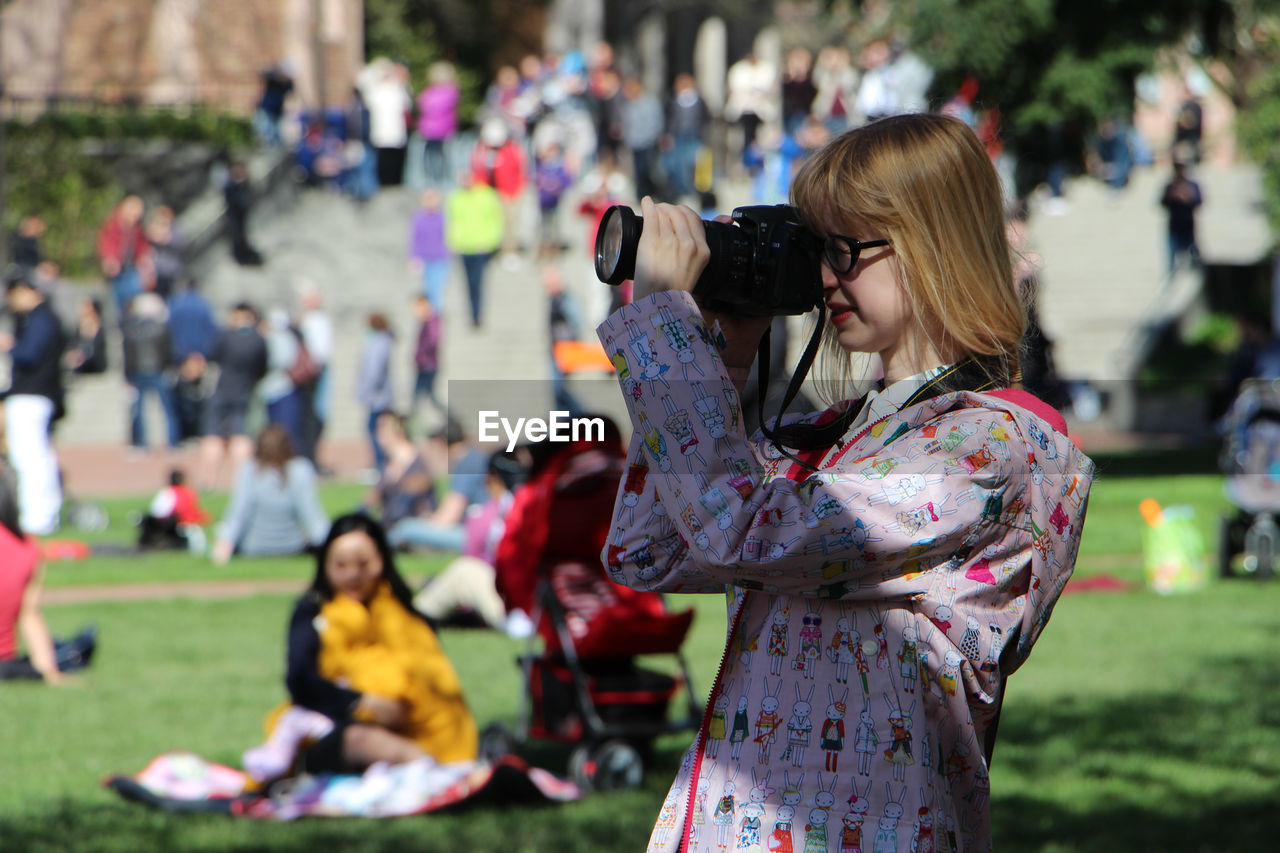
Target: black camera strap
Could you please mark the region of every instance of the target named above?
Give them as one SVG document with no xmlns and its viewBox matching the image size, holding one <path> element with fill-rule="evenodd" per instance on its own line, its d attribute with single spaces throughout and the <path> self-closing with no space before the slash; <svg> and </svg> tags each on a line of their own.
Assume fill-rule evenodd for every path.
<svg viewBox="0 0 1280 853">
<path fill-rule="evenodd" d="M 777 433 L 777 427 L 770 427 L 764 413 L 764 405 L 767 394 L 770 369 L 771 329 L 766 329 L 757 353 L 757 379 L 758 389 L 757 402 L 758 416 L 763 434 L 770 440 L 778 451 L 811 472 L 815 473 L 819 470 L 808 462 L 800 458 L 785 447 Z M 779 422 L 798 394 L 816 356 L 827 315 L 825 302 L 818 301 L 818 317 L 812 335 L 792 375 L 783 397 L 777 416 Z"/>
</svg>

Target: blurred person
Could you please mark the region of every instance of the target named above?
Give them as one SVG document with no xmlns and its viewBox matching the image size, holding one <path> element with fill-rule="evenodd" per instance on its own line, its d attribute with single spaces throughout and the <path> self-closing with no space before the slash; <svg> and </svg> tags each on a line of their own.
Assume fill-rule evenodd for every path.
<svg viewBox="0 0 1280 853">
<path fill-rule="evenodd" d="M 655 172 L 657 168 L 658 143 L 664 131 L 664 119 L 662 106 L 657 97 L 647 91 L 641 79 L 636 76 L 630 76 L 625 80 L 623 88 L 624 98 L 621 110 L 623 133 L 622 140 L 631 157 L 632 173 L 637 194 L 642 197 L 659 195 L 660 190 Z"/>
<path fill-rule="evenodd" d="M 623 141 L 623 128 L 622 111 L 625 101 L 622 89 L 622 77 L 612 65 L 591 70 L 589 100 L 594 118 L 597 143 L 597 152 L 602 156 L 606 154 L 616 160 L 619 156 Z"/>
<path fill-rule="evenodd" d="M 443 333 L 443 325 L 440 313 L 426 296 L 420 294 L 413 298 L 413 314 L 419 325 L 413 358 L 415 373 L 415 379 L 410 412 L 416 417 L 420 405 L 424 399 L 429 402 L 437 415 L 443 418 L 448 416 L 447 408 L 435 394 L 435 384 L 440 362 L 440 350 Z"/>
<path fill-rule="evenodd" d="M 408 250 L 410 270 L 421 280 L 421 293 L 439 310 L 443 310 L 452 260 L 452 256 L 446 238 L 446 216 L 440 191 L 434 188 L 427 188 L 419 194 L 419 206 L 411 216 Z"/>
<path fill-rule="evenodd" d="M 295 375 L 302 352 L 299 333 L 293 328 L 287 309 L 275 308 L 269 312 L 261 331 L 267 345 L 267 371 L 258 384 L 258 392 L 265 403 L 268 423 L 282 425 L 288 434 L 293 450 L 300 455 L 303 447 L 301 437 L 303 414 L 306 399 L 300 378 Z"/>
<path fill-rule="evenodd" d="M 408 71 L 402 64 L 391 62 L 378 63 L 376 59 L 368 83 L 362 90 L 364 101 L 369 111 L 370 122 L 369 139 L 376 155 L 378 183 L 380 187 L 399 186 L 403 180 L 408 140 L 406 118 L 413 109 L 413 100 L 408 85 Z"/>
<path fill-rule="evenodd" d="M 520 75 L 516 68 L 510 65 L 503 65 L 497 71 L 493 80 L 486 90 L 484 102 L 484 112 L 490 117 L 500 121 L 508 131 L 524 133 L 523 119 L 518 101 L 521 88 Z"/>
<path fill-rule="evenodd" d="M 264 262 L 262 255 L 253 245 L 248 236 L 248 220 L 254 201 L 254 195 L 246 163 L 239 161 L 234 161 L 229 165 L 228 180 L 224 188 L 224 196 L 229 237 L 234 260 L 240 265 L 249 266 L 261 266 Z"/>
<path fill-rule="evenodd" d="M 498 118 L 488 118 L 482 124 L 479 137 L 472 151 L 471 162 L 472 178 L 477 182 L 486 184 L 496 191 L 502 209 L 502 228 L 501 247 L 504 265 L 508 267 L 517 262 L 518 251 L 519 205 L 528 183 L 529 169 L 523 146 L 513 138 L 506 124 Z"/>
<path fill-rule="evenodd" d="M 343 190 L 359 204 L 365 203 L 377 193 L 378 185 L 376 154 L 370 141 L 370 114 L 361 91 L 358 87 L 353 89 L 350 102 L 346 109 L 345 118 L 346 140 L 343 147 L 341 176 L 339 180 Z"/>
<path fill-rule="evenodd" d="M 465 542 L 464 520 L 471 508 L 482 504 L 486 498 L 485 479 L 489 456 L 454 419 L 448 419 L 444 428 L 432 434 L 428 444 L 435 445 L 444 444 L 444 459 L 429 462 L 436 470 L 449 470 L 448 491 L 435 510 L 425 515 L 420 514 L 403 518 L 388 530 L 388 539 L 393 547 L 404 548 L 416 546 L 458 552 Z"/>
<path fill-rule="evenodd" d="M 37 545 L 24 531 L 19 520 L 19 511 L 9 471 L 0 469 L 0 681 L 11 679 L 42 679 L 49 684 L 65 684 L 67 672 L 89 665 L 96 643 L 96 629 L 87 628 L 71 641 L 56 641 L 52 636 L 42 610 L 40 600 L 43 583 L 43 570 Z M 26 653 L 19 656 L 17 639 L 20 635 Z"/>
<path fill-rule="evenodd" d="M 569 412 L 572 416 L 582 414 L 585 410 L 567 387 L 567 376 L 560 367 L 555 356 L 555 344 L 564 341 L 575 341 L 579 339 L 580 321 L 580 312 L 574 296 L 566 290 L 563 275 L 555 264 L 547 264 L 542 267 L 541 278 L 547 296 L 549 337 L 553 403 L 556 410 Z"/>
<path fill-rule="evenodd" d="M 788 51 L 785 58 L 781 86 L 781 107 L 784 133 L 794 135 L 810 114 L 817 92 L 813 79 L 813 61 L 811 53 L 805 47 L 796 47 Z"/>
<path fill-rule="evenodd" d="M 203 526 L 211 520 L 208 512 L 200 505 L 197 493 L 187 485 L 185 473 L 182 469 L 174 468 L 167 474 L 167 484 L 156 493 L 148 507 L 146 514 L 139 520 L 138 547 L 143 548 L 177 548 L 189 550 L 196 553 L 204 553 L 207 542 Z"/>
<path fill-rule="evenodd" d="M 1189 85 L 1184 84 L 1182 100 L 1178 108 L 1174 123 L 1172 155 L 1174 159 L 1190 165 L 1200 164 L 1202 156 L 1203 121 L 1203 109 L 1198 98 Z"/>
<path fill-rule="evenodd" d="M 108 367 L 105 334 L 103 323 L 101 302 L 95 297 L 81 297 L 77 304 L 76 318 L 70 346 L 66 354 L 66 365 L 73 373 L 89 375 L 105 373 Z"/>
<path fill-rule="evenodd" d="M 585 278 L 587 282 L 587 297 L 586 314 L 589 323 L 597 323 L 618 307 L 630 301 L 631 282 L 627 281 L 616 287 L 601 286 L 594 272 L 594 254 L 596 237 L 604 215 L 612 206 L 629 202 L 635 196 L 632 186 L 626 175 L 618 168 L 613 156 L 606 151 L 601 151 L 595 166 L 584 174 L 579 184 L 580 198 L 577 212 L 587 223 L 585 246 Z"/>
<path fill-rule="evenodd" d="M 123 363 L 125 379 L 131 388 L 130 409 L 130 445 L 135 450 L 148 451 L 145 404 L 147 396 L 156 396 L 163 411 L 167 430 L 166 440 L 169 449 L 175 449 L 181 441 L 181 429 L 173 395 L 173 385 L 170 369 L 173 365 L 173 347 L 167 322 L 168 313 L 162 298 L 154 292 L 140 294 L 132 300 L 123 329 Z"/>
<path fill-rule="evenodd" d="M 385 411 L 378 416 L 375 426 L 379 442 L 387 456 L 387 462 L 377 482 L 366 496 L 362 509 L 376 509 L 380 521 L 385 529 L 390 529 L 402 519 L 429 515 L 438 505 L 433 472 L 410 434 L 407 418 L 393 411 Z"/>
<path fill-rule="evenodd" d="M 231 309 L 227 324 L 214 343 L 208 362 L 217 366 L 218 374 L 215 386 L 205 405 L 201 444 L 202 471 L 199 483 L 202 489 L 212 489 L 220 479 L 223 460 L 228 454 L 234 469 L 251 456 L 254 446 L 247 433 L 248 411 L 258 383 L 266 375 L 268 358 L 266 341 L 258 331 L 258 314 L 248 302 L 239 302 Z"/>
<path fill-rule="evenodd" d="M 219 335 L 219 328 L 210 304 L 200 291 L 199 282 L 193 277 L 186 277 L 170 300 L 168 324 L 173 347 L 173 362 L 177 367 L 177 377 L 174 388 L 175 403 L 182 439 L 198 438 L 201 434 L 204 407 L 210 391 L 208 363 Z"/>
<path fill-rule="evenodd" d="M 332 381 L 330 368 L 334 355 L 335 338 L 332 318 L 324 308 L 322 295 L 314 282 L 304 278 L 299 284 L 298 294 L 301 312 L 296 330 L 309 356 L 319 370 L 313 382 L 303 384 L 304 401 L 302 412 L 300 453 L 316 466 L 318 473 L 324 476 L 331 472 L 318 462 L 318 447 L 330 415 L 332 399 Z"/>
<path fill-rule="evenodd" d="M 291 710 L 306 709 L 324 725 L 308 722 L 294 735 L 276 739 L 245 756 L 246 770 L 264 782 L 284 774 L 296 763 L 302 772 L 312 774 L 361 773 L 371 765 L 421 762 L 424 767 L 462 762 L 460 768 L 471 768 L 478 755 L 478 734 L 458 676 L 426 619 L 413 608 L 410 591 L 398 571 L 381 525 L 366 516 L 355 513 L 337 518 L 317 553 L 315 576 L 309 589 L 297 602 L 290 620 L 285 680 L 292 706 L 276 710 L 268 721 L 274 729 Z M 307 734 L 315 741 L 305 746 Z"/>
<path fill-rule="evenodd" d="M 485 478 L 485 500 L 470 508 L 463 522 L 464 538 L 459 554 L 438 574 L 434 576 L 414 597 L 414 606 L 428 618 L 438 623 L 475 618 L 487 627 L 506 631 L 516 636 L 527 636 L 531 627 L 526 614 L 509 614 L 497 590 L 494 566 L 497 548 L 503 537 L 508 514 L 513 500 L 512 491 L 523 478 L 524 473 L 513 452 L 498 451 L 489 456 Z"/>
<path fill-rule="evenodd" d="M 1197 268 L 1202 264 L 1200 253 L 1196 240 L 1195 217 L 1196 211 L 1204 201 L 1199 184 L 1188 177 L 1186 164 L 1180 161 L 1174 161 L 1172 179 L 1164 187 L 1160 202 L 1167 214 L 1168 276 L 1173 277 L 1179 257 L 1185 254 L 1191 265 Z"/>
<path fill-rule="evenodd" d="M 706 129 L 710 120 L 709 111 L 698 90 L 692 74 L 677 75 L 673 83 L 672 95 L 666 106 L 665 132 L 659 143 L 663 152 L 663 168 L 672 196 L 677 199 L 697 195 L 695 176 L 698 154 L 704 143 Z"/>
<path fill-rule="evenodd" d="M 269 424 L 259 434 L 252 459 L 243 462 L 237 471 L 225 512 L 217 530 L 211 558 L 216 565 L 225 564 L 235 554 L 243 556 L 296 555 L 322 544 L 329 527 L 329 520 L 319 501 L 316 473 L 310 462 L 296 455 L 286 430 L 279 424 Z"/>
<path fill-rule="evenodd" d="M 97 234 L 97 252 L 102 272 L 109 284 L 116 312 L 115 318 L 117 325 L 124 322 L 129 301 L 136 295 L 153 287 L 152 249 L 146 236 L 143 218 L 145 207 L 143 200 L 138 195 L 128 195 L 115 206 Z"/>
<path fill-rule="evenodd" d="M 175 225 L 175 215 L 173 209 L 165 205 L 157 205 L 147 217 L 145 232 L 152 249 L 152 263 L 154 274 L 154 292 L 167 302 L 184 273 L 185 267 L 184 243 Z"/>
<path fill-rule="evenodd" d="M 1123 121 L 1108 117 L 1100 123 L 1090 151 L 1090 171 L 1112 189 L 1117 192 L 1128 185 L 1133 160 L 1127 125 Z"/>
<path fill-rule="evenodd" d="M 270 146 L 277 147 L 282 144 L 281 123 L 287 98 L 294 88 L 294 83 L 290 65 L 286 60 L 261 72 L 262 90 L 254 115 L 254 127 L 261 141 Z"/>
<path fill-rule="evenodd" d="M 61 374 L 62 353 L 65 349 L 65 337 L 60 322 L 43 295 L 25 275 L 20 274 L 7 281 L 6 299 L 8 308 L 14 317 L 14 332 L 0 334 L 0 351 L 7 351 L 11 357 L 10 386 L 4 395 L 4 434 L 9 459 L 16 476 L 21 529 L 37 536 L 48 536 L 58 527 L 62 504 L 62 492 L 58 462 L 52 439 L 53 424 L 64 415 L 64 392 Z"/>
<path fill-rule="evenodd" d="M 858 73 L 853 67 L 848 49 L 841 45 L 831 45 L 821 49 L 818 54 L 813 73 L 813 80 L 816 91 L 812 107 L 814 113 L 824 124 L 831 135 L 839 135 L 857 122 L 855 114 L 858 88 Z"/>
<path fill-rule="evenodd" d="M 458 132 L 458 109 L 460 98 L 460 90 L 453 65 L 446 61 L 437 61 L 428 68 L 428 84 L 418 96 L 417 101 L 418 114 L 417 131 L 423 141 L 424 153 L 423 159 L 425 176 L 428 183 L 437 186 L 443 186 L 450 178 L 448 147 Z"/>
<path fill-rule="evenodd" d="M 479 328 L 482 322 L 484 281 L 487 266 L 502 244 L 504 232 L 504 209 L 498 194 L 491 185 L 477 178 L 470 172 L 464 172 L 458 189 L 451 193 L 446 204 L 446 243 L 449 249 L 460 257 L 465 272 L 472 327 Z"/>
<path fill-rule="evenodd" d="M 380 312 L 371 312 L 367 318 L 367 329 L 362 349 L 356 387 L 356 398 L 367 410 L 367 433 L 371 449 L 373 465 L 380 476 L 385 469 L 387 460 L 385 451 L 378 440 L 376 426 L 377 420 L 381 414 L 394 409 L 395 397 L 392 363 L 394 336 L 386 315 Z"/>
<path fill-rule="evenodd" d="M 754 52 L 750 52 L 728 68 L 726 85 L 727 91 L 723 117 L 729 122 L 739 126 L 741 133 L 741 145 L 739 153 L 745 167 L 747 152 L 755 145 L 761 124 L 777 120 L 780 108 L 780 95 L 777 70 L 774 66 L 758 57 Z"/>
<path fill-rule="evenodd" d="M 535 160 L 534 181 L 538 196 L 539 214 L 539 236 L 537 258 L 544 259 L 559 253 L 563 248 L 559 226 L 559 211 L 562 198 L 572 185 L 573 180 L 560 145 L 554 142 L 544 144 Z"/>
<path fill-rule="evenodd" d="M 43 255 L 40 242 L 47 230 L 43 217 L 36 215 L 26 215 L 19 220 L 18 227 L 10 237 L 10 263 L 21 269 L 31 272 L 43 261 Z"/>
</svg>

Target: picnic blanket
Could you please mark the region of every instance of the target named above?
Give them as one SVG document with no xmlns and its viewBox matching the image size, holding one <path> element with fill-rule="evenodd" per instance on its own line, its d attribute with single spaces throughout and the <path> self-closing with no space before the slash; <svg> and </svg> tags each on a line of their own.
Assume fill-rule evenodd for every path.
<svg viewBox="0 0 1280 853">
<path fill-rule="evenodd" d="M 491 761 L 440 764 L 427 760 L 398 765 L 375 764 L 362 775 L 302 775 L 277 783 L 266 791 L 252 792 L 250 778 L 241 771 L 188 752 L 177 751 L 160 754 L 137 774 L 110 776 L 103 783 L 126 799 L 166 812 L 212 812 L 259 819 L 290 820 L 307 816 L 353 817 L 392 817 L 424 813 L 465 805 L 571 801 L 582 797 L 577 786 L 514 756 L 503 756 Z"/>
</svg>

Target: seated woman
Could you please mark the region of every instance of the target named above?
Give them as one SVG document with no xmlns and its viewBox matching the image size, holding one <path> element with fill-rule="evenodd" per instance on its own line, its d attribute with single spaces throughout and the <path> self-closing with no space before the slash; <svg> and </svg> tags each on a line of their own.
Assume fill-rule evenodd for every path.
<svg viewBox="0 0 1280 853">
<path fill-rule="evenodd" d="M 51 684 L 61 684 L 65 679 L 65 672 L 87 665 L 95 647 L 96 631 L 90 627 L 69 642 L 54 642 L 39 604 L 42 582 L 42 573 L 36 544 L 24 534 L 19 524 L 19 513 L 14 491 L 6 471 L 0 470 L 0 679 L 42 679 Z M 18 656 L 17 634 L 22 636 L 27 655 Z"/>
<path fill-rule="evenodd" d="M 396 412 L 384 412 L 377 417 L 374 434 L 387 456 L 387 463 L 377 483 L 366 498 L 366 505 L 381 508 L 380 522 L 388 530 L 401 519 L 429 515 L 436 507 L 435 483 L 425 459 L 409 435 L 406 418 Z"/>
<path fill-rule="evenodd" d="M 242 464 L 236 476 L 228 506 L 219 528 L 212 554 L 213 561 L 218 564 L 226 563 L 233 553 L 250 556 L 298 554 L 323 542 L 330 521 L 319 502 L 316 473 L 309 460 L 296 456 L 287 432 L 280 424 L 270 424 L 258 436 L 254 458 Z"/>
<path fill-rule="evenodd" d="M 378 760 L 394 765 L 428 758 L 442 764 L 475 761 L 478 753 L 478 733 L 454 669 L 425 619 L 412 608 L 410 592 L 397 570 L 380 524 L 361 513 L 338 517 L 322 547 L 311 587 L 295 606 L 289 629 L 286 683 L 292 702 L 288 719 L 278 715 L 273 736 L 264 747 L 245 756 L 246 769 L 259 781 L 284 773 L 293 761 L 292 748 L 300 739 L 329 730 L 298 756 L 299 770 L 310 773 L 359 773 Z"/>
</svg>

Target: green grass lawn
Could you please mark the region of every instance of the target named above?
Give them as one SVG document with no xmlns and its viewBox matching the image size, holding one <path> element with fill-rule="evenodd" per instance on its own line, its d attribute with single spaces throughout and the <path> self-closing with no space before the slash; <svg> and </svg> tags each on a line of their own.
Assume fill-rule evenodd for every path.
<svg viewBox="0 0 1280 853">
<path fill-rule="evenodd" d="M 1138 459 L 1102 460 L 1081 550 L 1080 575 L 1106 573 L 1133 582 L 1127 592 L 1066 595 L 1027 666 L 1011 679 L 991 778 L 996 850 L 1024 851 L 1254 850 L 1270 848 L 1280 794 L 1280 659 L 1274 651 L 1280 628 L 1280 585 L 1243 581 L 1217 582 L 1198 594 L 1160 597 L 1141 587 L 1141 524 L 1136 503 L 1144 497 L 1191 505 L 1210 544 L 1226 502 L 1210 466 L 1182 475 L 1155 475 Z M 136 771 L 160 751 L 184 748 L 235 766 L 242 751 L 262 739 L 261 719 L 282 697 L 283 642 L 291 596 L 54 606 L 47 613 L 56 633 L 69 633 L 90 620 L 101 628 L 101 647 L 93 667 L 66 690 L 18 683 L 0 686 L 0 850 L 434 850 L 641 850 L 688 735 L 660 740 L 645 787 L 553 807 L 496 809 L 378 821 L 310 819 L 288 824 L 158 814 L 122 801 L 99 785 L 108 773 Z M 105 558 L 49 566 L 50 586 L 232 577 L 297 577 L 301 589 L 313 569 L 305 559 L 240 561 L 215 569 L 196 557 L 178 554 Z M 459 670 L 479 721 L 511 721 L 522 686 L 514 661 L 521 645 L 491 632 L 446 629 L 441 638 Z M 724 628 L 723 604 L 716 596 L 674 600 L 699 609 L 687 651 L 695 681 L 705 692 L 718 661 Z M 359 488 L 327 486 L 325 504 L 335 513 L 359 501 Z M 116 524 L 104 539 L 127 542 L 124 514 L 142 501 L 110 503 Z M 564 750 L 541 747 L 530 756 L 552 770 L 563 771 Z M 402 564 L 407 574 L 430 574 L 441 560 L 416 557 Z"/>
</svg>

